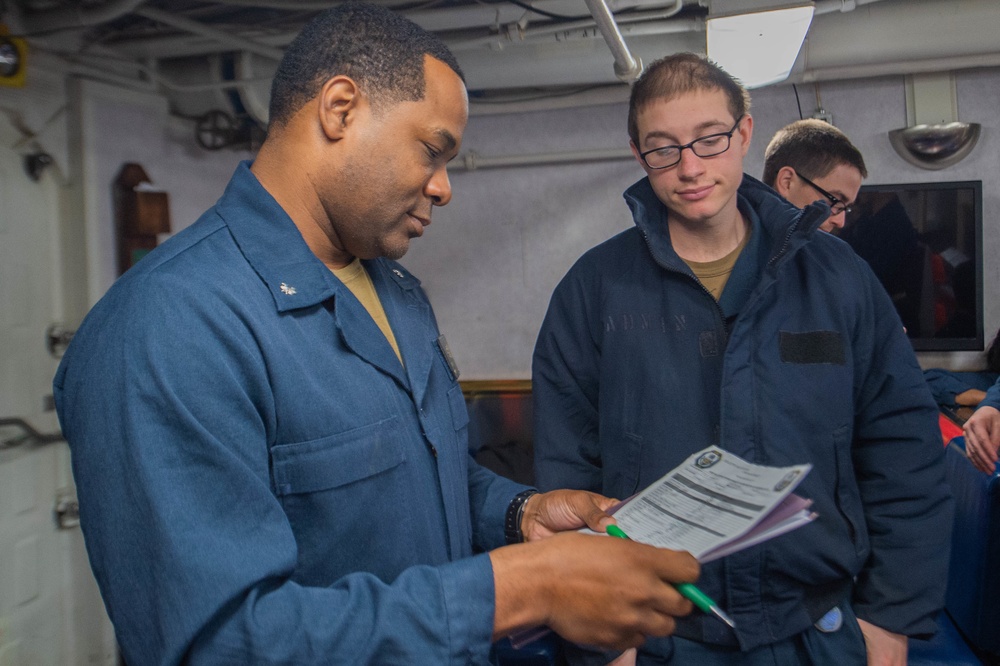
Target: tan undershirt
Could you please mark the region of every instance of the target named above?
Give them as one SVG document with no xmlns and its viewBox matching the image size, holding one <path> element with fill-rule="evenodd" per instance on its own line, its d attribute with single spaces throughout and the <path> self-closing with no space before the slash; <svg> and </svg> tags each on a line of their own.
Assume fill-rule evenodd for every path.
<svg viewBox="0 0 1000 666">
<path fill-rule="evenodd" d="M 750 234 L 748 229 L 740 243 L 735 249 L 722 258 L 708 262 L 697 262 L 684 259 L 696 277 L 718 302 L 739 256 L 748 243 Z"/>
<path fill-rule="evenodd" d="M 341 280 L 358 299 L 371 316 L 388 341 L 401 363 L 403 362 L 396 340 L 381 303 L 370 277 L 357 257 L 351 263 L 341 269 L 332 269 L 337 278 Z"/>
</svg>

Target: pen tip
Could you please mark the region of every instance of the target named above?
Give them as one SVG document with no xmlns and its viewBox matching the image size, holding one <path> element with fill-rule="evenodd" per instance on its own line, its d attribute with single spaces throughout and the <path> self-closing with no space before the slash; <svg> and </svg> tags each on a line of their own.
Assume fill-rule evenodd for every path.
<svg viewBox="0 0 1000 666">
<path fill-rule="evenodd" d="M 724 612 L 716 606 L 713 606 L 711 609 L 712 613 L 732 628 L 735 629 L 735 624 L 731 618 Z"/>
</svg>

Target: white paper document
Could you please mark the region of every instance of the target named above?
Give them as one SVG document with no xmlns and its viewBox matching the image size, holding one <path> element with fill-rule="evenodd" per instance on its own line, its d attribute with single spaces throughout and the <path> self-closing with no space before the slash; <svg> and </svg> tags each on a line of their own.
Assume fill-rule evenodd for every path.
<svg viewBox="0 0 1000 666">
<path fill-rule="evenodd" d="M 647 488 L 611 510 L 619 526 L 630 539 L 658 547 L 689 552 L 703 564 L 783 534 L 811 522 L 818 516 L 809 510 L 812 502 L 792 492 L 811 469 L 811 464 L 776 467 L 748 463 L 734 454 L 716 447 L 709 447 L 695 454 Z M 542 627 L 517 632 L 510 636 L 513 647 L 518 649 L 548 633 L 549 629 Z M 587 528 L 584 533 L 596 534 Z"/>
<path fill-rule="evenodd" d="M 806 524 L 817 516 L 808 510 L 812 502 L 791 493 L 811 469 L 811 464 L 776 467 L 748 463 L 734 454 L 717 447 L 709 447 L 695 454 L 646 489 L 628 500 L 613 513 L 620 528 L 633 540 L 660 547 L 691 552 L 702 564 L 774 537 Z"/>
</svg>

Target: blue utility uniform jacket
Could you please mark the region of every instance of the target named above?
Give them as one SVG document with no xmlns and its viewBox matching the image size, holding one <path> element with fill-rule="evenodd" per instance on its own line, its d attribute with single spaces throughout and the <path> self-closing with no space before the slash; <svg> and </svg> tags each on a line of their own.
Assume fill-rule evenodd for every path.
<svg viewBox="0 0 1000 666">
<path fill-rule="evenodd" d="M 503 545 L 503 513 L 521 487 L 476 465 L 467 452 L 467 414 L 463 396 L 437 343 L 439 332 L 428 301 L 414 276 L 387 259 L 365 262 L 405 359 L 405 369 L 367 311 L 308 248 L 294 224 L 243 163 L 215 208 L 132 267 L 91 311 L 72 342 L 55 378 L 56 407 L 71 450 L 85 540 L 94 570 L 128 664 L 486 663 L 493 626 L 494 592 L 491 564 L 483 551 Z"/>
<path fill-rule="evenodd" d="M 987 391 L 996 383 L 1000 375 L 987 371 L 977 371 L 955 372 L 939 368 L 932 368 L 924 371 L 924 375 L 936 403 L 940 406 L 954 408 L 958 406 L 955 400 L 956 396 L 971 389 Z"/>
<path fill-rule="evenodd" d="M 998 379 L 996 383 L 991 387 L 987 391 L 985 398 L 981 401 L 979 406 L 990 406 L 1000 410 L 1000 379 Z"/>
<path fill-rule="evenodd" d="M 694 640 L 749 649 L 800 633 L 837 603 L 850 598 L 859 617 L 894 632 L 920 636 L 934 631 L 934 616 L 943 605 L 952 513 L 934 404 L 893 305 L 866 264 L 841 240 L 815 230 L 829 214 L 826 204 L 814 204 L 802 212 L 747 175 L 737 194 L 740 209 L 752 223 L 751 237 L 717 303 L 671 247 L 665 209 L 644 178 L 625 193 L 637 225 L 587 252 L 558 284 L 539 335 L 533 361 L 536 474 L 540 488 L 573 487 L 625 498 L 643 489 L 694 452 L 714 444 L 753 462 L 778 466 L 812 462 L 813 468 L 796 492 L 813 500 L 818 519 L 808 526 L 703 567 L 699 586 L 732 616 L 738 628 L 735 634 L 715 618 L 697 613 L 678 622 L 677 634 Z M 670 649 L 650 640 L 644 650 L 665 655 Z"/>
</svg>

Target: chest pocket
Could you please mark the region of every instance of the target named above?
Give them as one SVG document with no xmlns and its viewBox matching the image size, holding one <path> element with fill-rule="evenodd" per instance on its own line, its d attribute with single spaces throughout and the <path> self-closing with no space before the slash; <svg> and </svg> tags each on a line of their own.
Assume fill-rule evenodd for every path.
<svg viewBox="0 0 1000 666">
<path fill-rule="evenodd" d="M 319 439 L 298 443 L 278 445 L 272 448 L 273 476 L 277 495 L 282 496 L 322 491 L 339 487 L 374 476 L 402 464 L 405 460 L 405 454 L 396 431 L 398 427 L 398 418 L 394 416 L 385 420 Z"/>
</svg>

